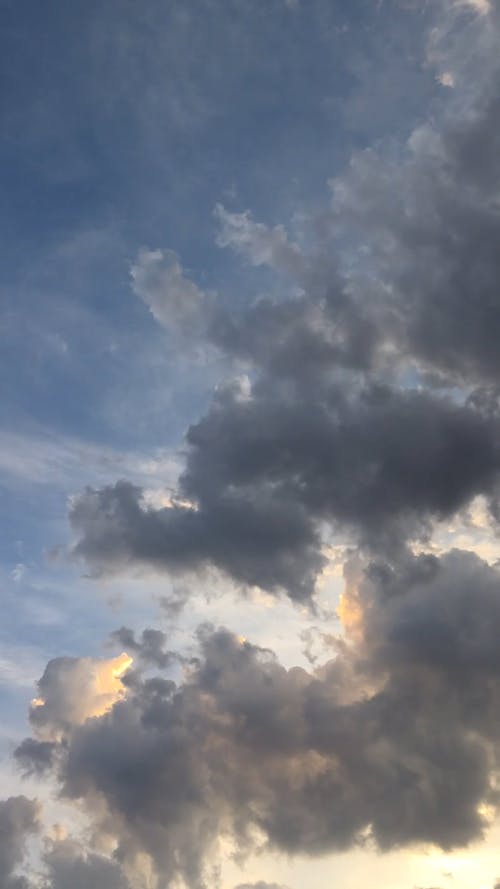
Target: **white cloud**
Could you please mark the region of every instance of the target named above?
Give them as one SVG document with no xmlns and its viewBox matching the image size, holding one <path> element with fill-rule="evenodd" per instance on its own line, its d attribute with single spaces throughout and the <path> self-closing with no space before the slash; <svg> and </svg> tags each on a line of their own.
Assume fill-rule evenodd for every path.
<svg viewBox="0 0 500 889">
<path fill-rule="evenodd" d="M 255 266 L 265 265 L 295 277 L 301 278 L 305 269 L 305 259 L 300 247 L 295 243 L 290 241 L 283 225 L 278 225 L 271 228 L 262 223 L 255 222 L 250 212 L 234 213 L 228 212 L 221 204 L 217 204 L 214 213 L 219 225 L 216 241 L 220 247 L 229 247 L 243 255 Z"/>
<path fill-rule="evenodd" d="M 206 295 L 185 273 L 176 254 L 170 250 L 154 249 L 156 250 L 142 249 L 139 253 L 136 263 L 131 267 L 132 286 L 134 291 L 146 304 L 157 321 L 166 328 L 180 329 L 184 333 L 192 332 L 200 323 L 206 301 Z"/>
</svg>

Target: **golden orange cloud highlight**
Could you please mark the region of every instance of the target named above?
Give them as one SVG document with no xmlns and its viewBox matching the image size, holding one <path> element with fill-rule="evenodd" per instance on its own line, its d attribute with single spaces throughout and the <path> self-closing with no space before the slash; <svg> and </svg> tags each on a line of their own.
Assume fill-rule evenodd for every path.
<svg viewBox="0 0 500 889">
<path fill-rule="evenodd" d="M 342 592 L 337 610 L 337 615 L 344 629 L 346 636 L 354 641 L 359 641 L 362 636 L 364 615 L 361 598 L 359 592 L 359 587 L 363 577 L 363 567 L 360 559 L 356 557 L 344 563 L 344 576 L 345 584 L 343 592 Z"/>
<path fill-rule="evenodd" d="M 110 711 L 115 704 L 125 697 L 127 689 L 121 680 L 134 661 L 131 656 L 124 652 L 118 656 L 110 659 L 81 658 L 62 661 L 51 682 L 45 687 L 41 681 L 41 695 L 32 700 L 31 705 L 34 712 L 42 711 L 37 721 L 39 728 L 39 734 L 45 737 L 59 737 L 68 725 L 80 725 L 90 718 L 99 717 Z"/>
<path fill-rule="evenodd" d="M 85 718 L 98 717 L 109 711 L 116 702 L 125 696 L 126 690 L 121 680 L 123 676 L 133 663 L 133 658 L 124 652 L 120 655 L 110 660 L 94 661 L 94 680 L 96 697 L 94 702 Z"/>
</svg>

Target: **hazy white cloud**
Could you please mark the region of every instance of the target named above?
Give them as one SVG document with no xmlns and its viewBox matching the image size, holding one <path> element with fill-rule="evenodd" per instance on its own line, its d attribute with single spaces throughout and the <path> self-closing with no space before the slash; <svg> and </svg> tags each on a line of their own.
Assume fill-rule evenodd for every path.
<svg viewBox="0 0 500 889">
<path fill-rule="evenodd" d="M 38 485 L 61 486 L 71 490 L 92 478 L 99 479 L 114 478 L 118 472 L 153 485 L 162 483 L 174 488 L 181 466 L 178 455 L 172 450 L 160 449 L 142 453 L 116 449 L 111 447 L 68 436 L 60 436 L 36 431 L 28 434 L 1 432 L 0 437 L 0 476 L 5 484 L 10 485 L 22 482 Z"/>
<path fill-rule="evenodd" d="M 306 261 L 300 246 L 290 241 L 284 226 L 278 225 L 271 228 L 262 223 L 254 221 L 250 212 L 234 213 L 228 211 L 219 203 L 215 208 L 214 214 L 219 226 L 217 237 L 217 244 L 221 247 L 229 247 L 244 256 L 255 266 L 265 265 L 299 280 L 304 274 Z"/>
<path fill-rule="evenodd" d="M 131 274 L 133 290 L 146 304 L 157 321 L 167 329 L 173 328 L 188 336 L 198 334 L 203 324 L 207 301 L 207 296 L 185 273 L 176 254 L 172 251 L 156 249 L 154 250 L 142 249 L 131 269 Z"/>
</svg>

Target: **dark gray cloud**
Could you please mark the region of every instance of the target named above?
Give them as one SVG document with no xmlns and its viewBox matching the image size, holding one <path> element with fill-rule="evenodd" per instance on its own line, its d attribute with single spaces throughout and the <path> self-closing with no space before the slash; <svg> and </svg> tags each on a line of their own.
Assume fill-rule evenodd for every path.
<svg viewBox="0 0 500 889">
<path fill-rule="evenodd" d="M 144 566 L 158 570 L 193 571 L 211 565 L 225 570 L 238 581 L 271 589 L 285 587 L 291 596 L 298 599 L 307 596 L 324 561 L 319 551 L 319 538 L 304 508 L 290 500 L 273 498 L 271 492 L 266 496 L 241 498 L 223 497 L 205 507 L 193 508 L 180 505 L 158 509 L 145 507 L 141 500 L 141 490 L 124 480 L 115 485 L 99 490 L 89 489 L 73 502 L 70 518 L 72 526 L 79 539 L 73 549 L 73 555 L 84 558 L 96 573 Z"/>
<path fill-rule="evenodd" d="M 17 763 L 23 772 L 28 775 L 31 774 L 41 775 L 48 770 L 52 766 L 54 754 L 56 753 L 56 746 L 53 742 L 45 741 L 40 741 L 33 738 L 27 738 L 16 748 L 15 757 Z"/>
<path fill-rule="evenodd" d="M 372 561 L 357 570 L 357 582 L 348 584 L 343 613 L 355 616 L 351 642 L 336 640 L 336 658 L 313 671 L 281 666 L 272 652 L 242 641 L 226 631 L 200 628 L 200 657 L 188 667 L 180 686 L 166 680 L 133 678 L 128 695 L 105 714 L 67 728 L 58 756 L 58 777 L 64 797 L 106 802 L 103 823 L 117 835 L 119 860 L 127 867 L 140 850 L 151 856 L 167 885 L 181 874 L 194 889 L 206 886 L 206 863 L 219 835 L 233 835 L 242 854 L 251 848 L 256 827 L 273 847 L 291 854 L 319 854 L 362 842 L 368 829 L 381 850 L 427 841 L 449 850 L 481 836 L 485 826 L 480 804 L 498 804 L 493 778 L 498 767 L 500 662 L 497 641 L 500 620 L 500 579 L 498 571 L 468 552 L 454 551 L 444 556 L 405 556 L 396 561 Z"/>
<path fill-rule="evenodd" d="M 27 884 L 23 877 L 15 875 L 16 870 L 23 863 L 27 838 L 39 830 L 38 818 L 39 814 L 39 807 L 35 802 L 23 796 L 9 798 L 0 802 L 0 889 L 24 889 Z"/>
<path fill-rule="evenodd" d="M 334 388 L 328 400 L 278 399 L 258 389 L 248 394 L 233 386 L 219 391 L 207 415 L 189 429 L 186 468 L 181 480 L 181 492 L 194 506 L 175 505 L 156 510 L 141 503 L 141 490 L 123 481 L 102 490 L 89 490 L 74 501 L 70 518 L 78 539 L 73 552 L 98 571 L 122 569 L 135 564 L 175 571 L 213 564 L 240 581 L 273 590 L 285 590 L 294 600 L 309 596 L 324 561 L 321 550 L 321 522 L 346 531 L 372 546 L 403 543 L 408 535 L 420 533 L 430 520 L 449 517 L 477 494 L 493 495 L 500 466 L 500 420 L 470 404 L 460 405 L 432 394 L 378 385 L 366 388 L 351 397 Z"/>
<path fill-rule="evenodd" d="M 254 221 L 249 212 L 231 213 L 219 205 L 216 210 L 219 246 L 232 248 L 255 266 L 266 266 L 289 279 L 291 295 L 278 299 L 263 295 L 247 309 L 231 310 L 205 295 L 174 266 L 186 292 L 181 302 L 182 311 L 189 319 L 196 304 L 197 322 L 189 327 L 200 331 L 200 316 L 205 337 L 229 355 L 245 359 L 268 376 L 290 380 L 299 388 L 322 385 L 341 367 L 365 372 L 414 362 L 460 381 L 498 385 L 498 340 L 500 313 L 498 302 L 500 213 L 497 198 L 497 183 L 500 170 L 498 126 L 500 71 L 497 56 L 500 14 L 496 1 L 487 17 L 473 16 L 449 3 L 436 4 L 437 16 L 429 36 L 427 63 L 435 66 L 438 77 L 446 74 L 453 85 L 445 99 L 435 101 L 427 120 L 418 125 L 402 148 L 387 139 L 379 150 L 367 149 L 353 157 L 346 170 L 335 179 L 332 212 L 312 221 L 303 246 L 292 241 L 282 225 L 271 227 Z M 178 285 L 166 280 L 158 251 L 139 258 L 133 274 L 142 281 L 141 297 L 151 305 L 160 303 L 159 321 L 178 330 L 179 322 L 172 315 L 172 302 L 179 306 Z M 161 268 L 151 281 L 151 256 Z"/>
<path fill-rule="evenodd" d="M 447 109 L 415 130 L 405 150 L 395 157 L 394 152 L 366 151 L 353 159 L 347 173 L 335 181 L 334 215 L 336 230 L 348 231 L 367 258 L 362 270 L 376 283 L 372 292 L 393 318 L 389 329 L 399 352 L 462 382 L 481 381 L 497 387 L 500 367 L 496 345 L 500 327 L 500 304 L 498 299 L 500 216 L 496 188 L 500 171 L 498 125 L 500 70 L 497 51 L 500 15 L 498 3 L 492 2 L 489 16 L 469 21 L 466 28 L 453 30 L 449 17 L 445 25 L 441 53 L 454 82 Z M 354 277 L 355 290 L 366 286 L 366 277 Z"/>
<path fill-rule="evenodd" d="M 147 666 L 155 666 L 161 669 L 168 667 L 178 656 L 174 653 L 164 649 L 167 642 L 167 636 L 163 631 L 152 628 L 147 628 L 142 631 L 141 637 L 137 639 L 133 630 L 124 626 L 110 634 L 110 640 L 117 643 L 130 654 L 133 653 L 134 659 L 139 658 L 142 663 Z"/>
<path fill-rule="evenodd" d="M 18 748 L 16 755 L 22 767 L 27 768 L 31 762 L 35 770 L 39 770 L 51 760 L 55 752 L 54 742 L 60 739 L 74 725 L 81 724 L 90 718 L 107 711 L 124 692 L 122 679 L 132 663 L 130 655 L 124 653 L 111 659 L 59 657 L 49 661 L 42 676 L 38 682 L 38 697 L 32 701 L 30 709 L 30 721 L 36 728 L 41 742 L 32 748 L 26 742 Z"/>
<path fill-rule="evenodd" d="M 23 797 L 17 797 L 0 802 L 0 838 L 2 845 L 0 852 L 0 865 L 2 869 L 0 876 L 0 889 L 90 889 L 130 889 L 130 883 L 120 863 L 106 856 L 90 852 L 74 841 L 69 839 L 55 841 L 44 837 L 40 862 L 36 869 L 36 879 L 32 866 L 26 868 L 30 876 L 15 875 L 14 871 L 22 863 L 25 856 L 25 845 L 28 835 L 39 832 L 41 825 L 38 820 L 39 808 L 36 803 L 30 801 Z"/>
</svg>

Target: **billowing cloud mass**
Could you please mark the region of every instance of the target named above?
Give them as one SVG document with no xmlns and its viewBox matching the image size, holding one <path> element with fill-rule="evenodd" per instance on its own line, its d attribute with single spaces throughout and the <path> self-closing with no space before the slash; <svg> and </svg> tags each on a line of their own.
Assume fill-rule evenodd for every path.
<svg viewBox="0 0 500 889">
<path fill-rule="evenodd" d="M 139 659 L 145 664 L 163 669 L 169 666 L 176 657 L 175 653 L 164 649 L 168 638 L 162 630 L 147 628 L 142 633 L 140 639 L 136 639 L 134 631 L 126 627 L 122 627 L 111 634 L 111 639 L 121 645 L 129 652 L 134 651 L 134 660 Z M 132 663 L 132 658 L 124 654 L 110 663 L 118 664 L 118 673 L 115 665 L 112 669 L 119 679 Z M 119 671 L 123 666 L 123 672 Z"/>
<path fill-rule="evenodd" d="M 324 213 L 301 220 L 301 232 L 255 221 L 250 211 L 215 210 L 218 246 L 234 252 L 244 268 L 276 283 L 248 305 L 203 292 L 169 250 L 142 250 L 132 269 L 133 289 L 164 329 L 217 351 L 226 373 L 201 416 L 187 428 L 178 488 L 164 505 L 127 479 L 77 492 L 70 500 L 71 554 L 94 577 L 150 571 L 194 579 L 198 588 L 214 569 L 234 584 L 236 596 L 250 586 L 313 607 L 331 543 L 345 549 L 344 592 L 337 610 L 343 633 L 327 625 L 330 655 L 310 669 L 283 666 L 274 652 L 222 628 L 202 623 L 191 658 L 174 651 L 164 630 L 120 628 L 110 638 L 127 653 L 111 659 L 59 657 L 48 662 L 29 712 L 31 735 L 18 746 L 15 757 L 25 774 L 48 777 L 61 798 L 87 813 L 90 827 L 84 843 L 68 838 L 48 842 L 42 857 L 42 889 L 143 889 L 208 889 L 222 845 L 228 840 L 238 861 L 255 850 L 311 857 L 364 845 L 383 851 L 429 844 L 448 851 L 483 838 L 499 807 L 500 729 L 500 569 L 466 548 L 437 548 L 433 534 L 457 520 L 480 495 L 495 535 L 500 517 L 500 53 L 500 4 L 438 3 L 426 61 L 449 86 L 402 146 L 384 144 L 359 152 L 331 183 L 332 199 Z M 0 861 L 7 876 L 0 889 L 24 889 L 29 885 L 14 875 L 37 817 L 35 806 L 21 798 L 0 804 Z M 277 883 L 241 883 L 237 889 L 283 889 Z"/>
<path fill-rule="evenodd" d="M 490 34 L 499 35 L 497 5 L 484 17 L 467 18 L 458 37 L 442 22 L 432 35 L 432 52 L 438 60 L 446 51 L 456 84 L 456 94 L 441 114 L 416 128 L 399 154 L 368 150 L 353 157 L 347 172 L 332 182 L 333 203 L 321 221 L 321 237 L 306 246 L 294 242 L 282 226 L 269 227 L 252 219 L 251 213 L 233 213 L 217 206 L 218 244 L 236 251 L 256 266 L 266 265 L 289 281 L 289 295 L 262 296 L 246 309 L 206 301 L 194 283 L 188 286 L 176 260 L 163 270 L 163 254 L 142 252 L 133 270 L 134 287 L 149 304 L 170 306 L 157 317 L 165 326 L 178 325 L 178 313 L 204 315 L 203 334 L 233 362 L 244 362 L 250 375 L 221 385 L 205 415 L 187 429 L 185 469 L 179 480 L 179 501 L 158 510 L 144 504 L 141 490 L 124 481 L 76 496 L 69 515 L 76 537 L 73 553 L 99 575 L 135 567 L 178 573 L 214 565 L 238 582 L 305 600 L 311 596 L 324 563 L 324 539 L 342 533 L 350 542 L 373 548 L 402 546 L 427 534 L 433 523 L 452 516 L 480 493 L 489 498 L 495 517 L 499 466 L 498 353 L 500 306 L 498 299 L 500 218 L 497 183 L 500 174 L 497 117 L 500 70 Z M 466 82 L 472 55 L 462 51 L 474 39 L 485 54 L 484 76 Z"/>
<path fill-rule="evenodd" d="M 127 696 L 99 717 L 68 725 L 60 739 L 54 768 L 64 797 L 100 804 L 101 830 L 114 836 L 118 859 L 131 869 L 138 855 L 146 854 L 167 886 L 180 875 L 192 886 L 202 886 L 205 865 L 221 837 L 230 835 L 243 853 L 261 842 L 288 853 L 320 854 L 364 841 L 368 835 L 384 850 L 418 842 L 437 843 L 447 850 L 480 837 L 487 826 L 484 810 L 497 804 L 496 773 L 499 763 L 500 662 L 497 639 L 500 622 L 500 581 L 497 571 L 469 552 L 453 551 L 443 557 L 413 556 L 394 564 L 379 561 L 357 566 L 357 583 L 350 582 L 347 595 L 359 618 L 354 639 L 338 639 L 335 658 L 312 672 L 281 666 L 272 652 L 257 647 L 222 629 L 202 628 L 199 634 L 200 654 L 177 687 L 170 679 L 131 677 Z M 31 717 L 35 735 L 40 734 L 34 710 Z M 55 714 L 53 732 L 61 730 Z"/>
</svg>

